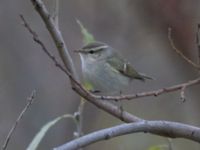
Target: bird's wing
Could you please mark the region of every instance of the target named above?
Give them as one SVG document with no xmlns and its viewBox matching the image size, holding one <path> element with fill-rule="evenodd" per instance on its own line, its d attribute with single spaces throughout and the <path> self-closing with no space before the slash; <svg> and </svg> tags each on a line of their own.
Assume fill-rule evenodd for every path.
<svg viewBox="0 0 200 150">
<path fill-rule="evenodd" d="M 136 79 L 144 81 L 146 79 L 151 79 L 151 78 L 145 75 L 139 73 L 127 62 L 126 62 L 121 58 L 118 57 L 120 56 L 116 56 L 109 58 L 107 61 L 108 64 L 114 69 L 125 76 L 126 76 L 132 79 Z"/>
</svg>

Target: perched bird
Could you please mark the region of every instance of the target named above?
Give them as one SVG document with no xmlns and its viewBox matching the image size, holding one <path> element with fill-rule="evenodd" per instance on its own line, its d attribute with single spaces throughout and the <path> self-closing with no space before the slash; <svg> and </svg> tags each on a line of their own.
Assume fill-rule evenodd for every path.
<svg viewBox="0 0 200 150">
<path fill-rule="evenodd" d="M 77 51 L 80 55 L 82 67 L 82 72 L 84 81 L 86 84 L 90 84 L 92 88 L 92 90 L 101 92 L 102 93 L 108 93 L 108 94 L 116 92 L 121 92 L 129 85 L 132 80 L 139 80 L 144 81 L 147 79 L 152 79 L 152 78 L 145 75 L 136 71 L 130 64 L 120 57 L 114 49 L 108 45 L 104 43 L 100 42 L 93 42 L 88 44 L 82 48 L 78 50 L 75 50 L 76 53 Z"/>
</svg>

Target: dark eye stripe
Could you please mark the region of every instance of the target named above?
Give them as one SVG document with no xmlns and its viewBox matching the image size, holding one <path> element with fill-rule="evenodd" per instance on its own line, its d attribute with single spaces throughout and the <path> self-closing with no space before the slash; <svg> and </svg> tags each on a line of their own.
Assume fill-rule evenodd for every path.
<svg viewBox="0 0 200 150">
<path fill-rule="evenodd" d="M 94 53 L 94 50 L 90 50 L 89 53 L 92 54 Z"/>
</svg>

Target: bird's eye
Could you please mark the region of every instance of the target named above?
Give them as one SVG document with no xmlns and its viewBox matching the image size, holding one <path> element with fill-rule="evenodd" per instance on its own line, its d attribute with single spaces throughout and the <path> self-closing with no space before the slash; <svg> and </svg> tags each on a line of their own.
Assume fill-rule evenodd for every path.
<svg viewBox="0 0 200 150">
<path fill-rule="evenodd" d="M 94 53 L 94 50 L 90 50 L 89 53 L 92 54 Z"/>
</svg>

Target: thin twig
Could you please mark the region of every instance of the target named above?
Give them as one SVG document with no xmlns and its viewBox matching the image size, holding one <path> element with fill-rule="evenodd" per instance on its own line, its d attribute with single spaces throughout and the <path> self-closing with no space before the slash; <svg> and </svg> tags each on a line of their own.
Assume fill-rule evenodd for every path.
<svg viewBox="0 0 200 150">
<path fill-rule="evenodd" d="M 200 69 L 200 65 L 195 63 L 183 54 L 175 45 L 171 34 L 172 30 L 171 28 L 168 28 L 168 38 L 171 46 L 179 56 L 180 56 L 188 63 L 194 67 L 194 68 L 199 70 Z"/>
<path fill-rule="evenodd" d="M 65 67 L 60 64 L 56 59 L 55 56 L 50 53 L 47 49 L 43 43 L 39 38 L 39 37 L 36 32 L 32 30 L 30 26 L 25 19 L 23 15 L 20 15 L 20 17 L 24 26 L 29 32 L 32 36 L 33 40 L 40 45 L 42 49 L 45 53 L 54 63 L 56 67 L 57 67 L 66 74 L 71 77 L 71 75 L 67 69 L 65 69 Z"/>
<path fill-rule="evenodd" d="M 200 34 L 200 24 L 197 25 L 196 39 L 197 50 L 198 56 L 198 63 L 200 66 L 200 36 L 199 38 Z"/>
<path fill-rule="evenodd" d="M 17 119 L 10 130 L 7 136 L 1 149 L 4 150 L 6 149 L 11 138 L 17 126 L 20 122 L 23 116 L 26 112 L 28 109 L 32 104 L 35 98 L 36 91 L 34 90 L 33 90 L 30 96 L 30 97 L 27 98 L 27 102 L 28 101 L 26 105 L 19 115 Z"/>
<path fill-rule="evenodd" d="M 140 122 L 124 124 L 118 125 L 113 127 L 100 130 L 86 135 L 79 138 L 66 143 L 56 148 L 53 149 L 56 150 L 76 150 L 80 148 L 86 147 L 86 146 L 99 141 L 112 139 L 113 138 L 119 136 L 128 134 L 133 133 L 143 132 L 148 133 L 152 133 L 168 137 L 175 138 L 184 138 L 188 139 L 193 140 L 200 143 L 200 128 L 176 122 L 164 121 L 140 121 Z"/>
<path fill-rule="evenodd" d="M 83 135 L 82 126 L 83 128 L 82 121 L 83 123 L 83 118 L 82 113 L 83 115 L 83 110 L 85 102 L 86 101 L 82 98 L 81 97 L 80 103 L 78 109 L 74 114 L 74 117 L 76 121 L 77 130 L 78 131 L 74 132 L 74 136 L 77 138 L 81 137 Z"/>
<path fill-rule="evenodd" d="M 93 95 L 93 97 L 98 98 L 96 99 L 109 100 L 130 100 L 144 97 L 153 96 L 158 96 L 165 93 L 173 92 L 179 90 L 181 90 L 184 86 L 184 88 L 198 84 L 200 84 L 200 77 L 198 78 L 197 78 L 193 80 L 188 81 L 180 84 L 174 85 L 169 87 L 161 88 L 157 90 L 150 91 L 137 93 L 135 94 L 126 95 L 116 96 L 101 96 Z"/>
</svg>

